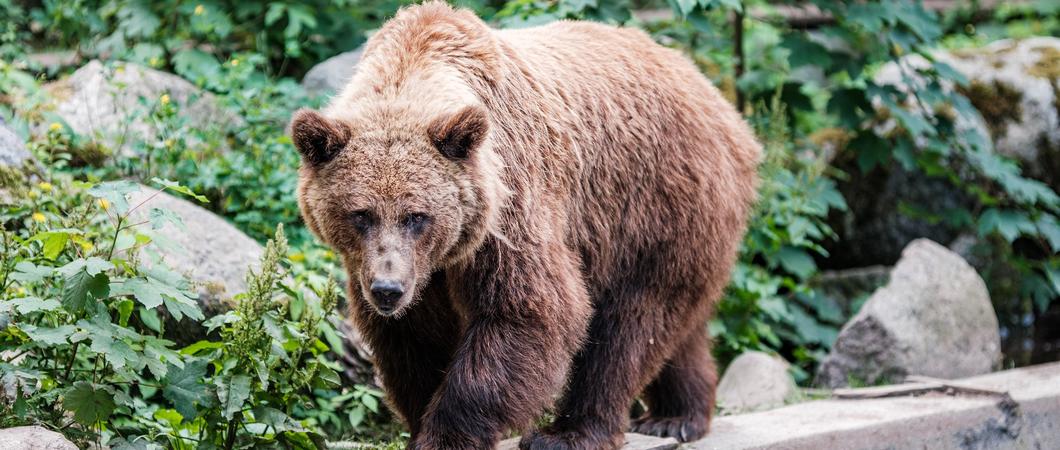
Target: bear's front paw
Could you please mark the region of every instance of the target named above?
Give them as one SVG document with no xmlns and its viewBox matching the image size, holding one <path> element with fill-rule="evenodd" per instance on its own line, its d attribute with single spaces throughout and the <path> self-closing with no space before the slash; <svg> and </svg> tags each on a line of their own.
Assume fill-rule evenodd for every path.
<svg viewBox="0 0 1060 450">
<path fill-rule="evenodd" d="M 657 418 L 648 416 L 636 420 L 631 427 L 631 431 L 642 434 L 663 437 L 671 437 L 683 442 L 697 440 L 705 436 L 709 430 L 709 419 L 697 416 L 687 417 L 675 417 Z"/>
<path fill-rule="evenodd" d="M 579 430 L 567 431 L 536 430 L 525 435 L 520 441 L 519 446 L 520 450 L 614 450 L 620 448 L 624 443 L 624 435 L 620 433 L 612 434 Z"/>
</svg>

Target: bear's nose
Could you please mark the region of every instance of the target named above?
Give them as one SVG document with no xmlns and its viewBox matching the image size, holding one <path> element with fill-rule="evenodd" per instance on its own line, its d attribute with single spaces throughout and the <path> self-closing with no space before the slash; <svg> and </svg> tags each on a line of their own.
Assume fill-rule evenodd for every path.
<svg viewBox="0 0 1060 450">
<path fill-rule="evenodd" d="M 378 307 L 383 310 L 389 310 L 393 308 L 397 302 L 404 294 L 404 290 L 398 282 L 391 280 L 373 280 L 370 289 L 372 295 L 376 301 Z"/>
</svg>

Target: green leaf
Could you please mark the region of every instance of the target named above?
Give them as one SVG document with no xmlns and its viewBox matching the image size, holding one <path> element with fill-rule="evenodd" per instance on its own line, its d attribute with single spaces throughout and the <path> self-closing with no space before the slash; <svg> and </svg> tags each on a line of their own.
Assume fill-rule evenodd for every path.
<svg viewBox="0 0 1060 450">
<path fill-rule="evenodd" d="M 53 230 L 39 233 L 31 238 L 31 240 L 40 241 L 43 246 L 43 254 L 46 259 L 55 260 L 58 256 L 65 248 L 67 243 L 70 239 L 71 232 Z"/>
<path fill-rule="evenodd" d="M 698 4 L 700 2 L 697 0 L 668 0 L 671 2 L 671 6 L 680 16 L 684 17 L 691 13 Z"/>
<path fill-rule="evenodd" d="M 62 303 L 67 309 L 76 314 L 85 311 L 94 299 L 105 299 L 109 294 L 109 277 L 104 273 L 98 273 L 94 276 L 89 274 L 85 268 L 66 278 L 63 288 L 62 295 Z"/>
<path fill-rule="evenodd" d="M 88 194 L 98 198 L 102 198 L 108 201 L 111 209 L 117 214 L 122 215 L 128 212 L 129 208 L 127 197 L 130 194 L 142 191 L 140 185 L 131 181 L 125 180 L 121 180 L 102 183 L 91 188 L 87 192 Z"/>
<path fill-rule="evenodd" d="M 228 379 L 222 379 L 218 378 L 215 382 L 217 389 L 217 395 L 221 405 L 222 410 L 222 414 L 225 419 L 231 419 L 233 415 L 241 411 L 245 401 L 250 397 L 251 382 L 251 378 L 245 375 L 235 375 Z"/>
<path fill-rule="evenodd" d="M 355 428 L 359 426 L 363 421 L 365 414 L 365 409 L 363 405 L 359 405 L 351 410 L 348 415 L 349 423 Z"/>
<path fill-rule="evenodd" d="M 58 269 L 59 274 L 67 278 L 72 276 L 83 269 L 89 276 L 95 276 L 104 271 L 114 269 L 113 264 L 98 257 L 92 257 L 85 259 L 76 259 Z"/>
<path fill-rule="evenodd" d="M 208 363 L 205 359 L 194 359 L 185 362 L 184 368 L 175 366 L 169 367 L 165 380 L 165 386 L 163 390 L 163 396 L 172 403 L 175 409 L 187 420 L 193 420 L 197 415 L 199 408 L 210 405 L 207 387 L 202 382 L 206 376 Z"/>
<path fill-rule="evenodd" d="M 1038 220 L 1036 225 L 1041 235 L 1045 237 L 1051 248 L 1054 254 L 1060 252 L 1060 224 L 1055 216 L 1048 214 L 1043 214 Z"/>
<path fill-rule="evenodd" d="M 202 203 L 208 203 L 209 201 L 207 197 L 195 193 L 189 188 L 184 186 L 177 182 L 155 177 L 151 181 L 163 187 L 163 190 L 168 190 L 183 194 L 193 198 Z"/>
<path fill-rule="evenodd" d="M 362 404 L 367 408 L 374 413 L 378 413 L 378 400 L 374 396 L 370 395 L 364 395 L 361 399 Z"/>
<path fill-rule="evenodd" d="M 856 152 L 858 166 L 862 173 L 866 173 L 878 165 L 887 162 L 891 154 L 891 149 L 890 145 L 871 131 L 863 131 L 853 140 L 848 145 L 849 148 Z"/>
<path fill-rule="evenodd" d="M 21 261 L 15 265 L 13 272 L 8 276 L 12 279 L 26 284 L 39 282 L 50 276 L 54 273 L 54 268 L 46 266 L 37 266 L 31 262 L 27 261 Z"/>
<path fill-rule="evenodd" d="M 843 88 L 834 92 L 828 102 L 827 107 L 827 111 L 836 116 L 845 127 L 852 129 L 859 129 L 867 113 L 872 111 L 872 106 L 867 97 L 865 90 L 860 88 Z"/>
<path fill-rule="evenodd" d="M 777 259 L 782 267 L 787 271 L 803 279 L 807 278 L 816 271 L 816 265 L 812 257 L 806 251 L 796 248 L 785 246 L 780 249 L 776 255 Z"/>
<path fill-rule="evenodd" d="M 1024 212 L 1012 210 L 1003 210 L 992 208 L 983 212 L 979 219 L 979 231 L 980 235 L 985 236 L 996 231 L 1005 239 L 1010 243 L 1022 234 L 1025 233 L 1033 234 L 1036 230 L 1035 224 L 1028 217 Z"/>
<path fill-rule="evenodd" d="M 157 208 L 152 208 L 149 214 L 149 218 L 152 228 L 156 230 L 163 228 L 167 224 L 172 224 L 179 230 L 186 231 L 186 226 L 181 217 L 172 211 L 167 209 Z"/>
<path fill-rule="evenodd" d="M 24 297 L 11 300 L 5 303 L 15 308 L 18 313 L 23 314 L 27 314 L 39 311 L 53 311 L 60 308 L 61 304 L 57 300 L 51 299 L 45 300 L 35 297 Z"/>
<path fill-rule="evenodd" d="M 963 74 L 955 69 L 950 65 L 941 61 L 936 61 L 932 64 L 935 70 L 942 78 L 948 79 L 961 86 L 967 86 L 969 83 L 969 79 Z"/>
<path fill-rule="evenodd" d="M 29 338 L 35 342 L 47 345 L 59 345 L 66 344 L 69 336 L 75 332 L 77 328 L 72 325 L 65 325 L 54 328 L 37 327 L 29 324 L 24 324 L 19 327 L 23 330 Z"/>
<path fill-rule="evenodd" d="M 116 308 L 119 314 L 119 325 L 124 327 L 128 326 L 128 320 L 131 316 L 132 311 L 134 310 L 135 304 L 130 300 L 126 299 L 118 302 Z"/>
<path fill-rule="evenodd" d="M 157 379 L 163 379 L 168 373 L 169 364 L 178 367 L 184 367 L 184 362 L 180 354 L 170 348 L 173 344 L 171 341 L 150 336 L 146 336 L 144 343 L 144 351 L 147 368 L 154 374 Z"/>
<path fill-rule="evenodd" d="M 304 427 L 281 411 L 270 407 L 257 407 L 252 410 L 254 416 L 257 421 L 265 424 L 273 428 L 276 433 L 280 433 L 288 431 L 295 431 L 297 432 L 304 431 Z"/>
<path fill-rule="evenodd" d="M 98 422 L 108 419 L 116 407 L 112 395 L 100 386 L 84 381 L 79 381 L 74 384 L 72 389 L 67 392 L 63 400 L 63 407 L 74 414 L 74 420 L 85 426 L 93 426 Z"/>
<path fill-rule="evenodd" d="M 805 33 L 790 33 L 784 37 L 781 46 L 789 50 L 790 54 L 788 61 L 791 68 L 795 68 L 807 65 L 824 68 L 831 66 L 831 59 L 828 50 L 820 44 L 806 38 Z"/>
</svg>

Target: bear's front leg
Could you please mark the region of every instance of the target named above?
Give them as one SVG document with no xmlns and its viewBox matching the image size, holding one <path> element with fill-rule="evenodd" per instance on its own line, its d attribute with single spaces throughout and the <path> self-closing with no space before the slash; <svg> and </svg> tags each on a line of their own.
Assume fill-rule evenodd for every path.
<svg viewBox="0 0 1060 450">
<path fill-rule="evenodd" d="M 417 304 L 411 306 L 406 313 L 398 317 L 382 317 L 360 297 L 359 289 L 351 287 L 351 311 L 360 331 L 372 350 L 374 363 L 386 392 L 388 404 L 406 423 L 413 438 L 419 436 L 421 419 L 442 380 L 445 369 L 450 364 L 460 331 L 459 319 L 452 307 L 448 296 L 443 274 L 439 272 L 433 275 L 421 294 Z"/>
<path fill-rule="evenodd" d="M 552 403 L 554 396 L 563 385 L 572 356 L 581 344 L 591 312 L 591 306 L 574 256 L 561 244 L 548 244 L 545 248 L 514 250 L 505 246 L 487 243 L 473 262 L 449 279 L 450 291 L 465 309 L 470 321 L 449 368 L 423 419 L 421 432 L 409 447 L 421 450 L 450 449 L 493 449 L 505 431 L 524 429 Z"/>
</svg>

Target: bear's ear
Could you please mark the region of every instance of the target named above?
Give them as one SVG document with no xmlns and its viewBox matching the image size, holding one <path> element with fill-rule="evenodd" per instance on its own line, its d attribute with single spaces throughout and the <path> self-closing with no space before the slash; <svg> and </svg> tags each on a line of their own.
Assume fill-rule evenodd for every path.
<svg viewBox="0 0 1060 450">
<path fill-rule="evenodd" d="M 291 136 L 295 146 L 299 151 L 305 163 L 312 165 L 321 165 L 333 159 L 346 145 L 351 137 L 350 128 L 342 122 L 329 119 L 317 112 L 303 107 L 296 112 L 291 124 Z"/>
<path fill-rule="evenodd" d="M 467 106 L 454 114 L 436 119 L 428 129 L 428 135 L 432 143 L 438 151 L 448 158 L 456 160 L 465 160 L 474 149 L 480 145 L 485 138 L 489 128 L 489 123 L 485 111 L 478 107 L 472 106 Z"/>
</svg>

